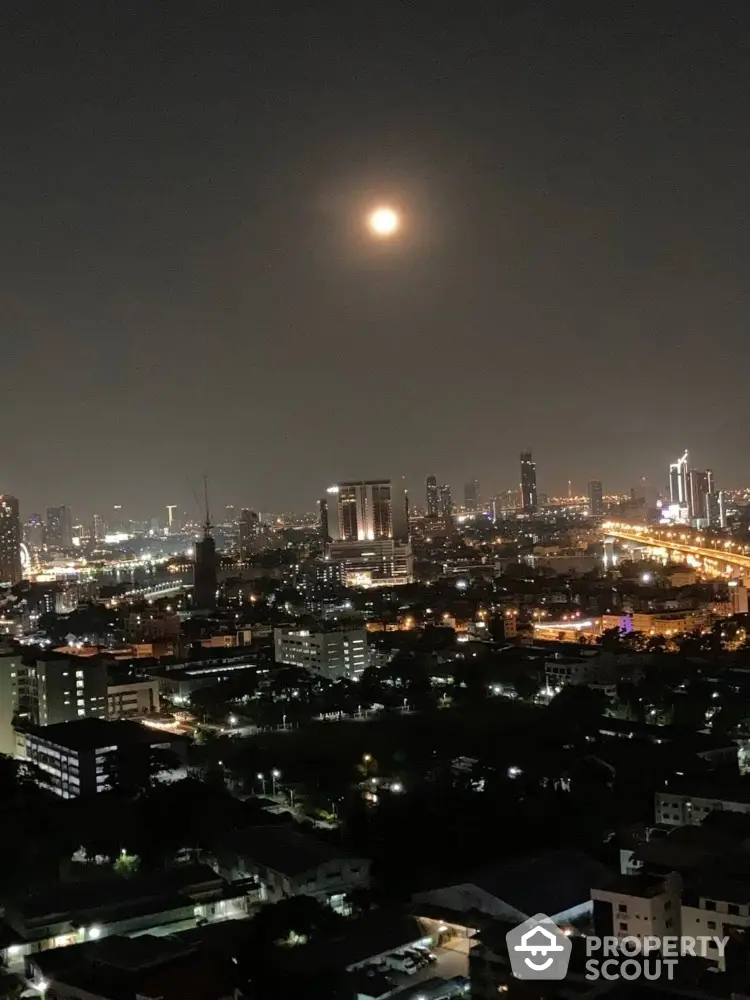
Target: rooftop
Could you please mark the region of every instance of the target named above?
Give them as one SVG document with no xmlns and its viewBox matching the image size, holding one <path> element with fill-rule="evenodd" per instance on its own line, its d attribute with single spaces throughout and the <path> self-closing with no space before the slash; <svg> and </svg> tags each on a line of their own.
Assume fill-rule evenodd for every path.
<svg viewBox="0 0 750 1000">
<path fill-rule="evenodd" d="M 687 795 L 694 798 L 698 798 L 750 804 L 750 780 L 745 778 L 739 778 L 733 781 L 719 781 L 696 778 L 686 778 L 672 780 L 667 787 L 658 790 L 658 794 L 668 794 Z"/>
<path fill-rule="evenodd" d="M 139 997 L 158 997 L 162 1000 L 219 1000 L 234 993 L 231 968 L 215 956 L 185 947 L 174 940 L 146 936 L 134 939 L 115 937 L 83 945 L 43 952 L 34 956 L 34 961 L 47 978 L 60 983 L 63 987 L 67 986 L 111 1000 L 135 1000 Z"/>
<path fill-rule="evenodd" d="M 331 862 L 352 857 L 345 850 L 286 826 L 253 826 L 231 834 L 222 842 L 220 850 L 234 853 L 289 877 L 296 877 Z"/>
<path fill-rule="evenodd" d="M 317 939 L 313 944 L 293 949 L 284 961 L 295 968 L 308 973 L 325 969 L 345 969 L 357 964 L 415 943 L 427 936 L 419 920 L 415 917 L 396 912 L 378 911 L 347 923 L 339 934 L 324 940 Z"/>
<path fill-rule="evenodd" d="M 6 921 L 14 926 L 16 914 L 25 925 L 50 919 L 64 921 L 74 915 L 83 916 L 94 911 L 112 911 L 120 908 L 148 906 L 154 902 L 168 900 L 172 906 L 184 901 L 192 889 L 211 887 L 222 888 L 226 882 L 206 865 L 182 865 L 161 873 L 149 876 L 136 876 L 126 879 L 116 875 L 85 882 L 62 884 L 50 890 L 22 895 L 6 904 Z"/>
<path fill-rule="evenodd" d="M 169 742 L 171 738 L 134 722 L 123 720 L 109 720 L 89 718 L 54 724 L 41 727 L 28 727 L 28 731 L 39 738 L 72 750 L 95 750 L 101 747 L 163 743 Z"/>
<path fill-rule="evenodd" d="M 592 885 L 606 885 L 612 875 L 606 867 L 582 852 L 571 850 L 559 850 L 519 858 L 483 869 L 463 881 L 475 885 L 526 915 L 544 912 L 553 916 L 588 901 Z"/>
<path fill-rule="evenodd" d="M 624 895 L 646 899 L 659 894 L 665 890 L 664 877 L 638 873 L 634 875 L 626 875 L 620 876 L 602 886 L 592 886 L 592 889 L 599 889 L 619 895 Z"/>
</svg>

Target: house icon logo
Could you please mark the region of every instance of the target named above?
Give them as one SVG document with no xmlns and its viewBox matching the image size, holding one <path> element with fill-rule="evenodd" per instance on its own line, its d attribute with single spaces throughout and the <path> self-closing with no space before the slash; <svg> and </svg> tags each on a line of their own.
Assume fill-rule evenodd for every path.
<svg viewBox="0 0 750 1000">
<path fill-rule="evenodd" d="M 506 938 L 509 956 L 514 976 L 519 979 L 560 980 L 564 978 L 567 972 L 572 948 L 571 941 L 554 923 L 547 915 L 539 913 L 530 918 L 507 933 Z"/>
</svg>

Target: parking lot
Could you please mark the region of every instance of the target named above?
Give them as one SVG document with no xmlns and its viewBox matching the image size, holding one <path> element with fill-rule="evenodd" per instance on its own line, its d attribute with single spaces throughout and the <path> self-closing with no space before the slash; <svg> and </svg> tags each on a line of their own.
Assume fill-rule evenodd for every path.
<svg viewBox="0 0 750 1000">
<path fill-rule="evenodd" d="M 435 978 L 450 979 L 456 976 L 468 977 L 468 955 L 466 951 L 459 951 L 451 948 L 439 947 L 433 949 L 437 962 L 426 965 L 413 975 L 393 970 L 389 971 L 388 976 L 393 982 L 395 987 L 400 990 L 406 987 L 414 987 L 421 983 Z"/>
<path fill-rule="evenodd" d="M 444 947 L 434 949 L 434 953 L 437 957 L 438 961 L 421 969 L 413 977 L 406 977 L 412 984 L 434 977 L 449 979 L 455 976 L 468 976 L 468 953 Z"/>
</svg>

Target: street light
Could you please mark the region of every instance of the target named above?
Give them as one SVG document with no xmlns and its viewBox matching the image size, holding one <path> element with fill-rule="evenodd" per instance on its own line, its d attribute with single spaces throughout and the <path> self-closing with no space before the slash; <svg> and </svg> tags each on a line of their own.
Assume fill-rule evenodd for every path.
<svg viewBox="0 0 750 1000">
<path fill-rule="evenodd" d="M 263 773 L 259 772 L 256 777 L 261 782 L 263 794 L 265 797 L 266 793 L 266 784 L 265 777 Z"/>
<path fill-rule="evenodd" d="M 272 781 L 272 793 L 275 797 L 276 793 L 276 781 L 281 777 L 281 773 L 278 769 L 273 769 L 271 773 Z"/>
</svg>

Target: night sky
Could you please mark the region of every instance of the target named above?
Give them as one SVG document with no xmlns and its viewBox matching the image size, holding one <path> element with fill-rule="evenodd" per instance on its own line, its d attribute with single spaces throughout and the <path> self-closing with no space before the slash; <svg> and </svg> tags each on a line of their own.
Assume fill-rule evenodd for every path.
<svg viewBox="0 0 750 1000">
<path fill-rule="evenodd" d="M 750 484 L 747 466 L 750 228 L 748 7 L 745 3 L 409 2 L 158 2 L 25 2 L 7 3 L 0 45 L 2 92 L 2 439 L 0 490 L 20 496 L 23 514 L 66 502 L 82 517 L 121 502 L 132 517 L 162 514 L 166 502 L 196 509 L 191 490 L 207 472 L 215 504 L 305 510 L 337 479 L 405 475 L 420 501 L 424 476 L 434 472 L 460 498 L 464 481 L 478 476 L 485 495 L 518 484 L 518 451 L 532 447 L 542 493 L 601 478 L 606 490 L 626 489 L 645 476 L 662 488 L 668 463 L 687 447 L 697 467 L 713 466 L 719 487 Z M 380 200 L 402 208 L 406 224 L 398 241 L 380 245 L 367 236 L 362 216 Z"/>
</svg>

